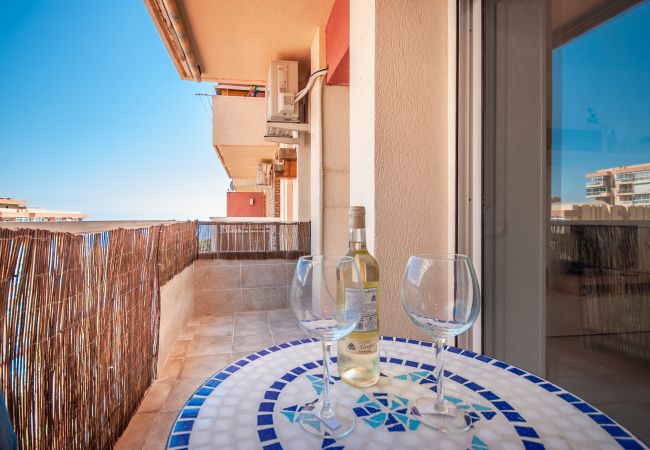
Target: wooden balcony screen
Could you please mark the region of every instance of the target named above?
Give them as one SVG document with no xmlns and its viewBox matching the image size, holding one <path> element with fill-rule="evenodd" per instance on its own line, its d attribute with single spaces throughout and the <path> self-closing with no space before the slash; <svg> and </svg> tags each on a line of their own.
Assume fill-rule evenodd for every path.
<svg viewBox="0 0 650 450">
<path fill-rule="evenodd" d="M 296 222 L 226 221 L 216 222 L 199 222 L 198 229 L 198 250 L 199 258 L 226 259 L 293 259 L 310 254 L 311 250 L 310 222 Z"/>
<path fill-rule="evenodd" d="M 190 222 L 133 229 L 118 229 L 97 233 L 74 234 L 33 229 L 0 229 L 0 325 L 2 334 L 0 384 L 21 449 L 64 449 L 111 448 L 128 424 L 156 374 L 160 304 L 160 286 L 193 262 L 197 256 L 197 222 Z"/>
</svg>

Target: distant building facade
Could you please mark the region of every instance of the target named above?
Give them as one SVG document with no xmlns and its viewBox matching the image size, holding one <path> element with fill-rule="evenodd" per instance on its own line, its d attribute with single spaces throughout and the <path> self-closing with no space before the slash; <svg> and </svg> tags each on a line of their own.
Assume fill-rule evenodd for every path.
<svg viewBox="0 0 650 450">
<path fill-rule="evenodd" d="M 558 220 L 640 220 L 645 221 L 650 220 L 650 163 L 601 169 L 586 174 L 585 194 L 588 200 L 584 202 L 561 202 L 560 197 L 552 197 L 551 202 L 551 218 Z"/>
<path fill-rule="evenodd" d="M 11 198 L 0 198 L 0 221 L 5 222 L 51 222 L 74 221 L 81 221 L 89 216 L 77 211 L 66 211 L 50 210 L 38 208 L 28 208 L 26 200 L 19 200 Z"/>
<path fill-rule="evenodd" d="M 603 169 L 587 174 L 586 191 L 586 197 L 590 199 L 601 201 L 609 205 L 621 205 L 625 206 L 638 205 L 650 205 L 650 163 Z"/>
</svg>

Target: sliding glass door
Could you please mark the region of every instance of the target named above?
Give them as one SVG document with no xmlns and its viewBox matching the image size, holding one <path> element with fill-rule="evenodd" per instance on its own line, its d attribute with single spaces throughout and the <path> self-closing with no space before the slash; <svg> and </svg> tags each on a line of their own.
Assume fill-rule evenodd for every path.
<svg viewBox="0 0 650 450">
<path fill-rule="evenodd" d="M 483 151 L 484 351 L 539 374 L 577 394 L 621 422 L 645 441 L 650 443 L 650 0 L 639 1 L 577 0 L 502 0 L 483 3 Z"/>
</svg>

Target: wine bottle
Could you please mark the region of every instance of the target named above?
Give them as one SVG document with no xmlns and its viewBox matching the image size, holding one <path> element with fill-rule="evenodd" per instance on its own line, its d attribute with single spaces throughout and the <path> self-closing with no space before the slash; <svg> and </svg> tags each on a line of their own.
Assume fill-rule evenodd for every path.
<svg viewBox="0 0 650 450">
<path fill-rule="evenodd" d="M 363 288 L 363 293 L 357 293 L 364 296 L 364 309 L 362 317 L 356 328 L 346 337 L 338 341 L 337 348 L 337 362 L 339 375 L 346 383 L 359 387 L 365 387 L 373 385 L 380 379 L 380 368 L 378 316 L 378 292 L 379 270 L 377 262 L 367 249 L 365 231 L 365 208 L 361 206 L 352 206 L 349 211 L 349 246 L 347 255 L 354 257 L 359 270 Z"/>
</svg>

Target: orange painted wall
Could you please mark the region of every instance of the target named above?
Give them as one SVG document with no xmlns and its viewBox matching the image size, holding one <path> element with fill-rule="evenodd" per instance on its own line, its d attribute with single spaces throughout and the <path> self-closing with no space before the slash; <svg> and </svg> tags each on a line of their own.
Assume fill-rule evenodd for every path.
<svg viewBox="0 0 650 450">
<path fill-rule="evenodd" d="M 265 203 L 264 194 L 261 192 L 227 192 L 227 217 L 265 217 Z M 250 205 L 250 200 L 253 199 L 253 205 Z"/>
<path fill-rule="evenodd" d="M 350 77 L 349 42 L 350 28 L 350 0 L 336 0 L 333 6 L 325 29 L 326 39 L 326 61 L 329 68 L 327 76 L 327 84 L 332 85 L 343 85 L 348 86 Z"/>
</svg>

